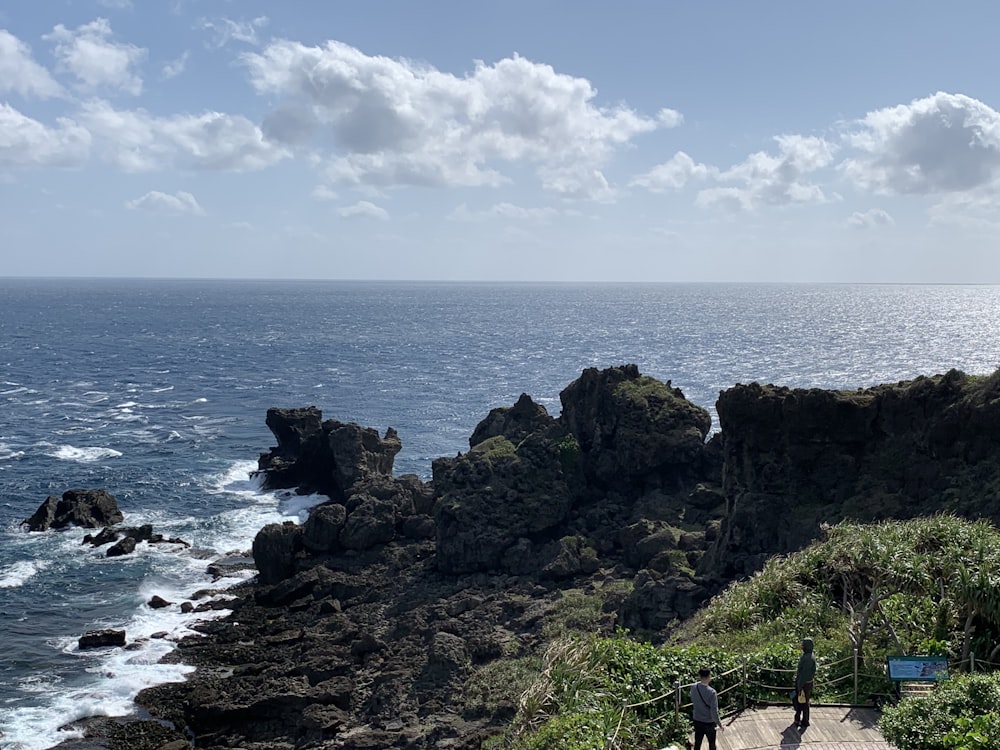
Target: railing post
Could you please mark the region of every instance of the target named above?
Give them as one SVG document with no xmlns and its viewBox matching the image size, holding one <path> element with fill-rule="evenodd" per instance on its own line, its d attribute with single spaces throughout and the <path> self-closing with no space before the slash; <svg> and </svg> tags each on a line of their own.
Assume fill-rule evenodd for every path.
<svg viewBox="0 0 1000 750">
<path fill-rule="evenodd" d="M 975 656 L 974 652 L 970 652 L 970 669 L 969 667 L 970 674 L 975 672 Z"/>
<path fill-rule="evenodd" d="M 681 683 L 679 679 L 675 681 L 675 715 L 679 716 L 681 703 Z"/>
<path fill-rule="evenodd" d="M 858 650 L 856 647 L 853 651 L 853 665 L 854 687 L 854 705 L 858 705 L 859 669 L 859 657 Z"/>
<path fill-rule="evenodd" d="M 741 690 L 742 696 L 742 709 L 746 711 L 748 704 L 747 696 L 748 692 L 748 657 L 744 656 L 742 666 Z"/>
</svg>

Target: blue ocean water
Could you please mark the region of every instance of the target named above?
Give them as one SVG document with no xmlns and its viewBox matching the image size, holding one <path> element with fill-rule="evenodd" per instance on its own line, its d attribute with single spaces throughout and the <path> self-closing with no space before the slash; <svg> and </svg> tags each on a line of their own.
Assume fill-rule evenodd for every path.
<svg viewBox="0 0 1000 750">
<path fill-rule="evenodd" d="M 738 382 L 769 382 L 798 387 L 855 388 L 956 369 L 987 374 L 1000 365 L 1000 286 L 653 284 L 492 284 L 245 281 L 58 280 L 0 279 L 0 726 L 2 747 L 41 750 L 73 735 L 58 728 L 81 715 L 126 713 L 137 690 L 159 682 L 182 679 L 189 667 L 156 664 L 198 616 L 144 606 L 153 593 L 177 603 L 209 585 L 205 559 L 248 547 L 262 524 L 302 516 L 314 500 L 260 492 L 248 477 L 258 455 L 274 442 L 263 421 L 267 407 L 318 405 L 327 417 L 400 432 L 403 444 L 395 470 L 429 477 L 431 459 L 466 449 L 470 432 L 492 407 L 511 404 L 524 391 L 558 415 L 558 393 L 584 369 L 635 362 L 644 373 L 673 382 L 693 401 L 713 411 L 718 392 Z M 190 540 L 196 549 L 143 545 L 130 557 L 106 559 L 103 550 L 81 545 L 84 530 L 28 534 L 18 526 L 47 496 L 77 487 L 106 489 L 116 496 L 129 524 L 152 523 L 158 532 Z M 125 627 L 134 650 L 77 651 L 77 637 L 95 627 Z"/>
</svg>

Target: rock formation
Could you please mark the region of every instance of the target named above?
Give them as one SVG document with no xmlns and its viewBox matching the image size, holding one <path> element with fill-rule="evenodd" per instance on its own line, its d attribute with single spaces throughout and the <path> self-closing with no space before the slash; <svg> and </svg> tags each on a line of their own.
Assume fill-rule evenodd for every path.
<svg viewBox="0 0 1000 750">
<path fill-rule="evenodd" d="M 400 447 L 398 436 L 324 419 L 318 409 L 270 409 L 266 419 L 279 444 L 259 458 L 266 485 L 327 495 L 304 524 L 276 524 L 263 528 L 252 543 L 258 579 L 231 590 L 239 599 L 215 605 L 234 610 L 230 617 L 197 626 L 208 637 L 183 640 L 172 657 L 200 667 L 193 680 L 144 690 L 138 701 L 157 717 L 194 734 L 198 747 L 287 748 L 477 748 L 512 716 L 517 695 L 488 681 L 502 663 L 537 658 L 549 640 L 567 626 L 608 633 L 619 625 L 651 639 L 663 638 L 727 581 L 755 570 L 767 556 L 796 550 L 820 534 L 822 525 L 848 518 L 866 520 L 947 510 L 997 519 L 1000 503 L 1000 375 L 974 377 L 956 373 L 853 392 L 798 390 L 753 384 L 736 386 L 719 395 L 720 433 L 708 439 L 710 416 L 669 384 L 643 376 L 632 366 L 586 371 L 561 393 L 562 414 L 554 418 L 525 394 L 512 407 L 496 408 L 473 430 L 468 452 L 433 462 L 433 482 L 392 475 L 393 458 Z"/>
<path fill-rule="evenodd" d="M 58 529 L 73 525 L 88 528 L 101 528 L 121 522 L 124 517 L 117 505 L 115 498 L 104 490 L 96 489 L 72 489 L 64 492 L 61 498 L 53 496 L 48 497 L 31 517 L 22 521 L 29 531 L 44 531 L 50 529 Z"/>
</svg>

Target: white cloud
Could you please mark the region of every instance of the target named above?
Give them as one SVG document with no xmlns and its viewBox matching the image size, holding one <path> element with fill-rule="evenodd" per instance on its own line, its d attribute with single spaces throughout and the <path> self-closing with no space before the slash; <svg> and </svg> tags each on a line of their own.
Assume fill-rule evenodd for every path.
<svg viewBox="0 0 1000 750">
<path fill-rule="evenodd" d="M 330 201 L 337 200 L 340 196 L 326 185 L 317 185 L 311 193 L 311 197 L 315 200 L 322 201 Z"/>
<path fill-rule="evenodd" d="M 142 172 L 174 166 L 197 169 L 228 171 L 251 171 L 266 168 L 289 156 L 287 149 L 268 142 L 259 128 L 244 117 L 212 112 L 195 115 L 176 115 L 168 117 L 156 117 L 143 110 L 116 110 L 107 102 L 96 100 L 84 103 L 80 115 L 81 121 L 90 129 L 99 145 L 99 156 L 125 172 Z"/>
<path fill-rule="evenodd" d="M 670 160 L 655 167 L 647 173 L 640 175 L 631 181 L 630 185 L 642 187 L 654 192 L 660 192 L 670 189 L 681 189 L 692 179 L 704 179 L 712 175 L 718 174 L 718 169 L 701 163 L 696 163 L 686 152 L 678 151 Z"/>
<path fill-rule="evenodd" d="M 389 215 L 386 210 L 368 201 L 360 201 L 352 205 L 338 209 L 338 213 L 341 217 L 348 218 L 369 218 L 384 221 L 389 220 Z"/>
<path fill-rule="evenodd" d="M 0 167 L 44 166 L 49 167 L 78 167 L 87 161 L 91 143 L 91 134 L 72 119 L 58 117 L 56 127 L 51 127 L 26 116 L 6 103 L 0 103 Z"/>
<path fill-rule="evenodd" d="M 874 208 L 863 212 L 853 212 L 846 222 L 851 226 L 862 228 L 873 228 L 879 226 L 890 226 L 896 223 L 893 218 L 888 212 L 881 209 Z"/>
<path fill-rule="evenodd" d="M 125 206 L 131 210 L 139 210 L 168 215 L 192 214 L 202 216 L 205 212 L 191 193 L 181 191 L 171 194 L 158 191 L 150 191 L 139 198 L 125 202 Z"/>
<path fill-rule="evenodd" d="M 823 202 L 827 199 L 820 186 L 802 180 L 806 176 L 832 163 L 835 145 L 816 136 L 782 135 L 774 138 L 778 145 L 778 155 L 773 155 L 762 151 L 753 153 L 745 161 L 717 174 L 719 182 L 742 182 L 742 187 L 729 187 L 711 188 L 700 191 L 696 199 L 697 204 L 703 206 L 717 205 L 730 210 L 749 210 L 762 205 L 785 205 L 793 203 Z"/>
<path fill-rule="evenodd" d="M 44 67 L 33 60 L 30 47 L 5 29 L 0 29 L 0 92 L 12 91 L 24 96 L 30 95 L 46 98 L 62 95 L 62 88 Z"/>
<path fill-rule="evenodd" d="M 190 55 L 189 51 L 185 51 L 182 55 L 175 59 L 164 64 L 161 73 L 161 78 L 165 80 L 174 78 L 183 73 L 186 68 Z"/>
<path fill-rule="evenodd" d="M 509 180 L 501 170 L 503 164 L 526 163 L 535 165 L 546 188 L 568 197 L 607 199 L 613 194 L 601 170 L 616 149 L 628 143 L 636 134 L 680 123 L 680 114 L 667 109 L 651 119 L 623 106 L 604 109 L 593 104 L 597 93 L 588 80 L 558 73 L 552 67 L 515 56 L 490 65 L 480 62 L 463 78 L 411 61 L 367 55 L 345 43 L 330 41 L 320 48 L 284 40 L 269 44 L 262 52 L 243 55 L 252 83 L 259 93 L 285 95 L 295 106 L 281 108 L 280 127 L 273 130 L 274 138 L 288 131 L 288 142 L 299 146 L 302 137 L 320 129 L 332 135 L 337 152 L 326 170 L 330 180 L 349 185 L 382 187 L 404 185 L 449 186 L 497 185 Z"/>
<path fill-rule="evenodd" d="M 859 124 L 861 128 L 845 136 L 849 144 L 864 152 L 864 156 L 847 160 L 842 165 L 845 172 L 861 187 L 878 193 L 925 194 L 970 190 L 990 183 L 1000 178 L 1000 113 L 980 101 L 964 95 L 939 92 L 934 95 L 905 104 L 870 112 Z"/>
<path fill-rule="evenodd" d="M 83 25 L 72 31 L 60 24 L 54 27 L 52 32 L 42 38 L 55 44 L 54 54 L 59 61 L 59 70 L 69 72 L 79 79 L 81 88 L 86 91 L 95 91 L 102 88 L 106 88 L 134 95 L 140 94 L 142 90 L 142 78 L 132 70 L 146 58 L 146 50 L 129 44 L 111 41 L 112 32 L 109 20 L 100 17 L 93 22 Z"/>
<path fill-rule="evenodd" d="M 501 202 L 485 210 L 473 211 L 464 203 L 455 208 L 448 216 L 449 220 L 460 221 L 479 221 L 498 218 L 503 219 L 537 221 L 544 221 L 559 215 L 560 211 L 551 207 L 528 208 L 505 202 Z"/>
<path fill-rule="evenodd" d="M 683 115 L 679 112 L 673 109 L 663 108 L 657 113 L 657 120 L 666 127 L 671 128 L 679 126 L 683 123 Z"/>
<path fill-rule="evenodd" d="M 265 16 L 260 16 L 248 21 L 236 21 L 226 18 L 216 20 L 200 19 L 196 27 L 197 30 L 211 31 L 213 36 L 212 47 L 220 48 L 226 45 L 231 41 L 236 41 L 256 46 L 258 42 L 257 30 L 264 28 L 270 20 Z"/>
</svg>

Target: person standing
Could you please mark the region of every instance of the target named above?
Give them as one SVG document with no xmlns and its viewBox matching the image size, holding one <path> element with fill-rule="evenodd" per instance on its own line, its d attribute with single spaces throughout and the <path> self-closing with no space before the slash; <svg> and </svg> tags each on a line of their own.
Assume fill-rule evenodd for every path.
<svg viewBox="0 0 1000 750">
<path fill-rule="evenodd" d="M 724 731 L 718 711 L 718 699 L 716 690 L 709 685 L 711 678 L 711 671 L 707 668 L 700 668 L 699 673 L 699 682 L 694 683 L 691 688 L 691 699 L 693 708 L 692 715 L 694 727 L 694 750 L 701 750 L 703 738 L 708 738 L 708 750 L 716 750 L 716 726 L 719 731 Z"/>
<path fill-rule="evenodd" d="M 801 731 L 809 726 L 811 697 L 814 685 L 816 670 L 816 662 L 813 652 L 814 644 L 812 639 L 804 638 L 801 642 L 802 653 L 799 659 L 796 671 L 793 701 L 793 705 L 795 712 L 794 723 Z"/>
</svg>

